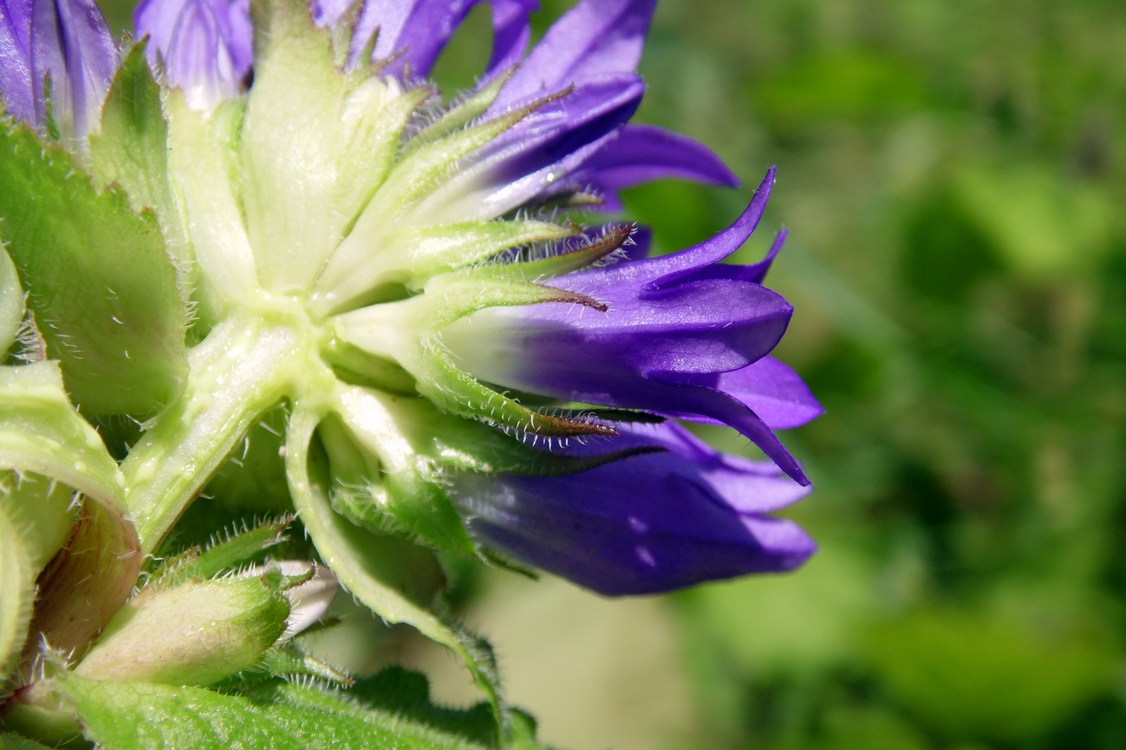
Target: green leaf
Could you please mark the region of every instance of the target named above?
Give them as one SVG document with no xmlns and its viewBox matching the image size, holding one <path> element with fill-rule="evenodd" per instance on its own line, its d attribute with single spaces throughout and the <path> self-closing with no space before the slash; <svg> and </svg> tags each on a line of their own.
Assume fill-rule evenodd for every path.
<svg viewBox="0 0 1126 750">
<path fill-rule="evenodd" d="M 0 174 L 0 218 L 10 254 L 29 293 L 28 302 L 52 357 L 61 363 L 70 395 L 87 412 L 153 414 L 180 390 L 187 370 L 184 337 L 186 323 L 173 265 L 153 215 L 132 213 L 127 197 L 117 188 L 98 193 L 89 179 L 68 153 L 53 145 L 46 145 L 28 128 L 8 121 L 0 124 L 0 151 L 4 162 Z"/>
<path fill-rule="evenodd" d="M 868 644 L 871 664 L 884 687 L 926 727 L 950 738 L 984 738 L 1017 746 L 1025 745 L 1075 715 L 1077 709 L 1113 689 L 1120 654 L 1083 630 L 1060 626 L 1067 621 L 1054 611 L 1055 621 L 1048 627 L 985 611 L 936 607 L 916 610 L 873 627 Z"/>
<path fill-rule="evenodd" d="M 455 734 L 439 731 L 389 712 L 366 708 L 338 693 L 319 690 L 307 685 L 276 684 L 248 695 L 227 695 L 199 688 L 94 681 L 67 674 L 59 686 L 75 706 L 88 737 L 106 750 L 138 750 L 156 747 L 174 747 L 179 749 L 230 747 L 304 750 L 311 747 L 356 748 L 386 748 L 390 750 L 466 750 L 483 747 Z"/>
<path fill-rule="evenodd" d="M 129 50 L 115 76 L 102 109 L 100 131 L 89 137 L 90 166 L 94 176 L 106 185 L 115 184 L 124 189 L 134 211 L 150 208 L 156 212 L 173 256 L 179 261 L 187 261 L 188 253 L 181 221 L 168 184 L 168 129 L 163 112 L 159 87 L 154 80 L 145 56 L 145 45 L 143 41 Z"/>
<path fill-rule="evenodd" d="M 0 734 L 0 750 L 50 750 L 49 746 L 40 743 L 26 738 L 16 734 L 4 732 Z"/>
<path fill-rule="evenodd" d="M 2 236 L 0 239 L 0 364 L 4 360 L 5 354 L 14 341 L 24 317 L 24 299 L 17 272 L 15 267 L 3 246 Z"/>
<path fill-rule="evenodd" d="M 446 622 L 423 605 L 404 594 L 408 584 L 397 579 L 404 573 L 395 559 L 384 556 L 378 544 L 378 537 L 348 522 L 333 510 L 328 500 L 323 471 L 311 472 L 310 446 L 320 415 L 299 406 L 291 420 L 287 436 L 286 453 L 287 471 L 296 509 L 323 560 L 335 574 L 342 587 L 388 623 L 407 623 L 425 636 L 449 648 L 464 660 L 478 686 L 486 696 L 501 728 L 507 724 L 506 712 L 501 701 L 499 682 L 492 653 L 487 643 Z"/>
<path fill-rule="evenodd" d="M 4 510 L 4 506 L 0 504 L 0 694 L 4 694 L 7 680 L 15 665 L 27 636 L 35 593 L 35 570 L 20 537 L 19 531 L 11 522 Z"/>
<path fill-rule="evenodd" d="M 70 536 L 70 545 L 80 544 L 86 535 L 80 530 L 74 531 L 73 492 L 77 490 L 92 498 L 87 504 L 111 506 L 121 497 L 120 473 L 92 428 L 78 415 L 66 396 L 57 362 L 41 362 L 32 365 L 0 368 L 0 683 L 13 664 L 26 639 L 38 574 Z M 85 600 L 82 593 L 114 581 L 112 573 L 121 563 L 113 564 L 103 577 L 85 575 L 84 587 L 66 591 L 64 614 L 75 615 L 74 605 Z M 52 601 L 57 592 L 51 587 L 59 574 L 65 578 L 66 563 L 58 562 L 40 583 L 45 601 Z M 83 611 L 81 621 L 99 619 Z M 112 601 L 114 609 L 124 598 Z M 117 547 L 113 554 L 128 551 Z M 129 579 L 124 594 L 133 585 Z"/>
<path fill-rule="evenodd" d="M 86 495 L 106 501 L 120 500 L 122 492 L 122 480 L 116 465 L 93 428 L 80 417 L 67 399 L 58 363 L 50 360 L 25 366 L 0 368 L 0 468 L 35 473 L 62 482 Z"/>
</svg>

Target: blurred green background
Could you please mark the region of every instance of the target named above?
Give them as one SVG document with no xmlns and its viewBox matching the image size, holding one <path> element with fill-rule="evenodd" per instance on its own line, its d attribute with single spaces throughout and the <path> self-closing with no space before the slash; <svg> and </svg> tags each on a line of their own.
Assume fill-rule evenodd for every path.
<svg viewBox="0 0 1126 750">
<path fill-rule="evenodd" d="M 779 226 L 792 232 L 769 283 L 795 303 L 795 318 L 778 354 L 801 372 L 828 410 L 822 420 L 783 437 L 818 485 L 814 495 L 790 511 L 819 541 L 822 551 L 797 574 L 707 586 L 660 599 L 607 602 L 556 580 L 530 582 L 508 574 L 469 575 L 458 593 L 464 618 L 494 641 L 511 700 L 538 716 L 543 739 L 563 747 L 637 749 L 1106 749 L 1126 748 L 1126 211 L 1126 6 L 1119 0 L 662 0 L 641 69 L 651 86 L 637 120 L 671 127 L 710 144 L 746 182 L 735 192 L 669 182 L 638 188 L 627 195 L 628 216 L 654 226 L 657 248 L 671 250 L 701 241 L 733 220 L 770 164 L 781 170 L 767 218 L 742 260 L 758 258 Z M 477 11 L 435 75 L 446 82 L 468 86 L 488 50 L 488 17 Z M 452 701 L 473 699 L 452 657 L 407 643 L 407 658 L 433 676 L 436 696 Z M 538 29 L 572 3 L 550 1 Z M 746 440 L 726 435 L 725 448 L 747 454 Z"/>
</svg>

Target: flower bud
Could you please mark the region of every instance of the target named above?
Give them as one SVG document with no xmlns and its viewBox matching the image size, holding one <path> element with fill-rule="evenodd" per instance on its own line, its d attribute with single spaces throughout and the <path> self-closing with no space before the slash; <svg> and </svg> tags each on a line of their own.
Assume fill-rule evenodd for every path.
<svg viewBox="0 0 1126 750">
<path fill-rule="evenodd" d="M 122 607 L 107 626 L 101 638 L 74 671 L 79 675 L 96 679 L 184 685 L 209 685 L 258 663 L 264 653 L 284 634 L 291 607 L 285 592 L 286 581 L 279 569 L 273 568 L 260 575 L 188 582 L 171 589 L 143 591 Z"/>
</svg>

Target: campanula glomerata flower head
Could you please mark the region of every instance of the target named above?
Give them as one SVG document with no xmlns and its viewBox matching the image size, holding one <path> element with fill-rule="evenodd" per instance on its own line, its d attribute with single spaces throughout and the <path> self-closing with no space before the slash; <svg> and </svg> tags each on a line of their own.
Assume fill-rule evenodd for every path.
<svg viewBox="0 0 1126 750">
<path fill-rule="evenodd" d="M 781 232 L 758 264 L 725 264 L 758 227 L 776 179 L 772 167 L 732 226 L 690 248 L 663 257 L 649 254 L 649 230 L 605 217 L 620 209 L 619 191 L 646 181 L 671 177 L 733 187 L 736 175 L 706 147 L 682 135 L 630 122 L 647 86 L 637 72 L 655 0 L 580 0 L 529 49 L 532 0 L 492 0 L 493 52 L 474 89 L 453 98 L 425 78 L 475 0 L 368 0 L 356 7 L 338 0 L 143 0 L 135 14 L 137 37 L 160 90 L 160 174 L 112 179 L 134 209 L 150 211 L 172 259 L 192 343 L 180 395 L 198 423 L 174 422 L 167 404 L 143 439 L 153 447 L 171 433 L 221 458 L 260 414 L 282 401 L 292 410 L 284 450 L 293 501 L 327 563 L 348 564 L 331 553 L 342 522 L 430 547 L 524 562 L 608 595 L 650 593 L 747 573 L 789 570 L 815 549 L 799 527 L 769 514 L 808 493 L 809 479 L 773 431 L 795 427 L 821 414 L 819 405 L 794 371 L 770 356 L 789 323 L 792 307 L 763 281 L 785 238 Z M 118 55 L 87 0 L 4 0 L 0 5 L 1 92 L 9 113 L 37 125 L 44 123 L 40 81 L 50 80 L 50 106 L 99 139 L 92 170 L 113 134 L 111 111 L 97 120 Z M 155 458 L 125 461 L 126 497 L 146 550 L 159 543 L 200 484 L 154 469 Z M 763 451 L 760 462 L 716 453 L 681 423 L 727 424 Z M 336 571 L 347 588 L 360 574 Z M 52 38 L 38 19 L 53 14 Z"/>
</svg>

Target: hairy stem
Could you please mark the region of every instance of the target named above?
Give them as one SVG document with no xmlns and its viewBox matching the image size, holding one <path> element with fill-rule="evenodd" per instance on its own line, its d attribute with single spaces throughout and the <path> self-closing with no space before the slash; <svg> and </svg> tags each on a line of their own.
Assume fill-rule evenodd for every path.
<svg viewBox="0 0 1126 750">
<path fill-rule="evenodd" d="M 238 317 L 220 323 L 189 355 L 189 376 L 184 393 L 155 419 L 121 466 L 126 480 L 126 508 L 135 523 L 144 553 L 152 553 L 219 467 L 242 440 L 257 418 L 287 394 L 305 339 L 300 329 L 285 325 L 273 325 L 261 319 Z"/>
</svg>

